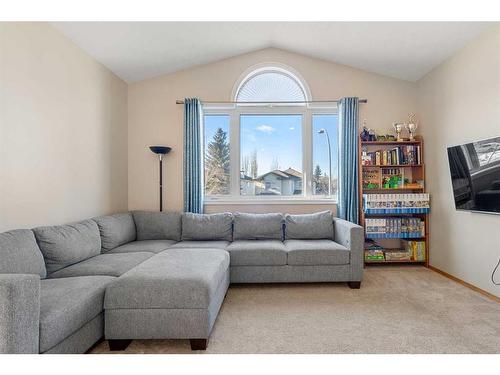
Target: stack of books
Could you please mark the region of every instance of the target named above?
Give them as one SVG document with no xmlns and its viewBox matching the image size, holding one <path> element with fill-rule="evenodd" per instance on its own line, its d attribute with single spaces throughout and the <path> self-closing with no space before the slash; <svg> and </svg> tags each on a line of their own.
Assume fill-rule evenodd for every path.
<svg viewBox="0 0 500 375">
<path fill-rule="evenodd" d="M 373 241 L 371 240 L 367 240 L 364 247 L 365 249 L 365 260 L 368 261 L 383 261 L 385 260 L 384 255 L 384 248 Z"/>
<path fill-rule="evenodd" d="M 368 261 L 383 261 L 385 260 L 384 256 L 384 252 L 381 250 L 365 250 L 365 260 Z"/>
<path fill-rule="evenodd" d="M 420 146 L 416 145 L 403 145 L 391 149 L 381 150 L 371 152 L 367 152 L 365 149 L 362 153 L 362 165 L 368 166 L 373 165 L 421 165 L 421 155 Z"/>
<path fill-rule="evenodd" d="M 386 262 L 387 261 L 403 261 L 401 262 L 407 261 L 411 261 L 411 253 L 406 250 L 397 249 L 394 249 L 390 250 L 386 250 L 384 253 Z"/>
<path fill-rule="evenodd" d="M 403 240 L 402 243 L 406 251 L 411 255 L 411 259 L 415 261 L 424 261 L 426 260 L 425 241 L 407 241 Z"/>
<path fill-rule="evenodd" d="M 430 212 L 430 195 L 426 193 L 419 194 L 363 194 L 363 209 L 365 213 L 374 214 L 386 214 L 390 213 L 395 214 L 426 213 Z"/>
<path fill-rule="evenodd" d="M 366 238 L 419 238 L 425 236 L 425 228 L 424 221 L 419 218 L 367 218 L 365 221 Z"/>
</svg>

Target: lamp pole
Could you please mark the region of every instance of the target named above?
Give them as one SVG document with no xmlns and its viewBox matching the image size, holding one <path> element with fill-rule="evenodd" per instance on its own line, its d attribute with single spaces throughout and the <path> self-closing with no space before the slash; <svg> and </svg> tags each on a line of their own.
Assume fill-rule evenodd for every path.
<svg viewBox="0 0 500 375">
<path fill-rule="evenodd" d="M 161 213 L 163 210 L 163 176 L 163 172 L 162 164 L 163 156 L 167 154 L 171 151 L 171 147 L 161 146 L 150 146 L 150 150 L 154 153 L 158 155 L 159 159 L 159 204 L 160 206 L 159 209 Z"/>
<path fill-rule="evenodd" d="M 331 188 L 332 182 L 331 180 L 332 176 L 332 168 L 331 151 L 331 147 L 329 135 L 327 130 L 323 128 L 318 131 L 319 134 L 326 134 L 328 148 L 329 162 L 329 169 L 328 188 L 328 192 L 330 197 L 332 194 Z"/>
<path fill-rule="evenodd" d="M 162 164 L 163 155 L 158 153 L 159 158 L 159 198 L 160 212 L 164 211 L 163 210 L 163 199 L 162 195 L 163 189 L 163 176 L 162 169 L 163 171 Z"/>
</svg>

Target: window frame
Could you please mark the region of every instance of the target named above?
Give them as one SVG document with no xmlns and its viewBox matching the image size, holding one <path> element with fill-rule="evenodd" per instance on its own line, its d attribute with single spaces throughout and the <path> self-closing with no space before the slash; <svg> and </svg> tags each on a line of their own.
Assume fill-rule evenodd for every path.
<svg viewBox="0 0 500 375">
<path fill-rule="evenodd" d="M 337 204 L 337 195 L 331 197 L 322 195 L 313 195 L 312 179 L 313 169 L 313 128 L 312 124 L 313 116 L 318 114 L 327 115 L 338 115 L 338 106 L 334 104 L 322 105 L 295 105 L 275 104 L 264 105 L 256 103 L 252 105 L 240 105 L 232 104 L 226 105 L 205 103 L 203 109 L 203 115 L 229 115 L 230 171 L 230 195 L 204 195 L 205 204 L 303 204 Z M 302 194 L 295 196 L 246 196 L 240 195 L 240 175 L 241 167 L 240 144 L 240 115 L 298 115 L 302 116 L 301 132 L 302 136 Z M 205 148 L 202 153 L 205 154 Z"/>
</svg>

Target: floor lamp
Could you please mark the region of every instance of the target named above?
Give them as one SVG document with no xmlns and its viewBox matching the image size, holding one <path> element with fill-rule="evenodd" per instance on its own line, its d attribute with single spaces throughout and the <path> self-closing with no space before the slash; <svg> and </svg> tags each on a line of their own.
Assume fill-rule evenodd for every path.
<svg viewBox="0 0 500 375">
<path fill-rule="evenodd" d="M 170 147 L 162 146 L 150 146 L 150 150 L 154 153 L 158 155 L 159 159 L 159 185 L 160 201 L 159 206 L 160 204 L 160 212 L 163 211 L 163 196 L 162 198 L 163 182 L 162 161 L 164 155 L 168 154 L 171 150 L 171 148 Z"/>
</svg>

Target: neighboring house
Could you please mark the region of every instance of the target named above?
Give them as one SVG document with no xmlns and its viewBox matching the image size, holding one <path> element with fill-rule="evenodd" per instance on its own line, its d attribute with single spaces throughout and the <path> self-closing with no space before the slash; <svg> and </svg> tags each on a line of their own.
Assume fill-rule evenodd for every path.
<svg viewBox="0 0 500 375">
<path fill-rule="evenodd" d="M 286 170 L 282 172 L 290 176 L 290 180 L 293 181 L 293 195 L 298 195 L 302 194 L 302 173 L 292 168 L 289 168 Z"/>
<path fill-rule="evenodd" d="M 258 181 L 249 176 L 242 173 L 240 177 L 240 185 L 241 195 L 251 196 L 252 195 L 256 195 L 256 189 L 258 188 L 262 188 L 263 184 L 261 181 Z"/>
<path fill-rule="evenodd" d="M 283 171 L 279 170 L 274 170 L 260 176 L 253 180 L 254 181 L 255 195 L 297 195 L 302 194 L 302 173 L 291 168 Z"/>
</svg>

